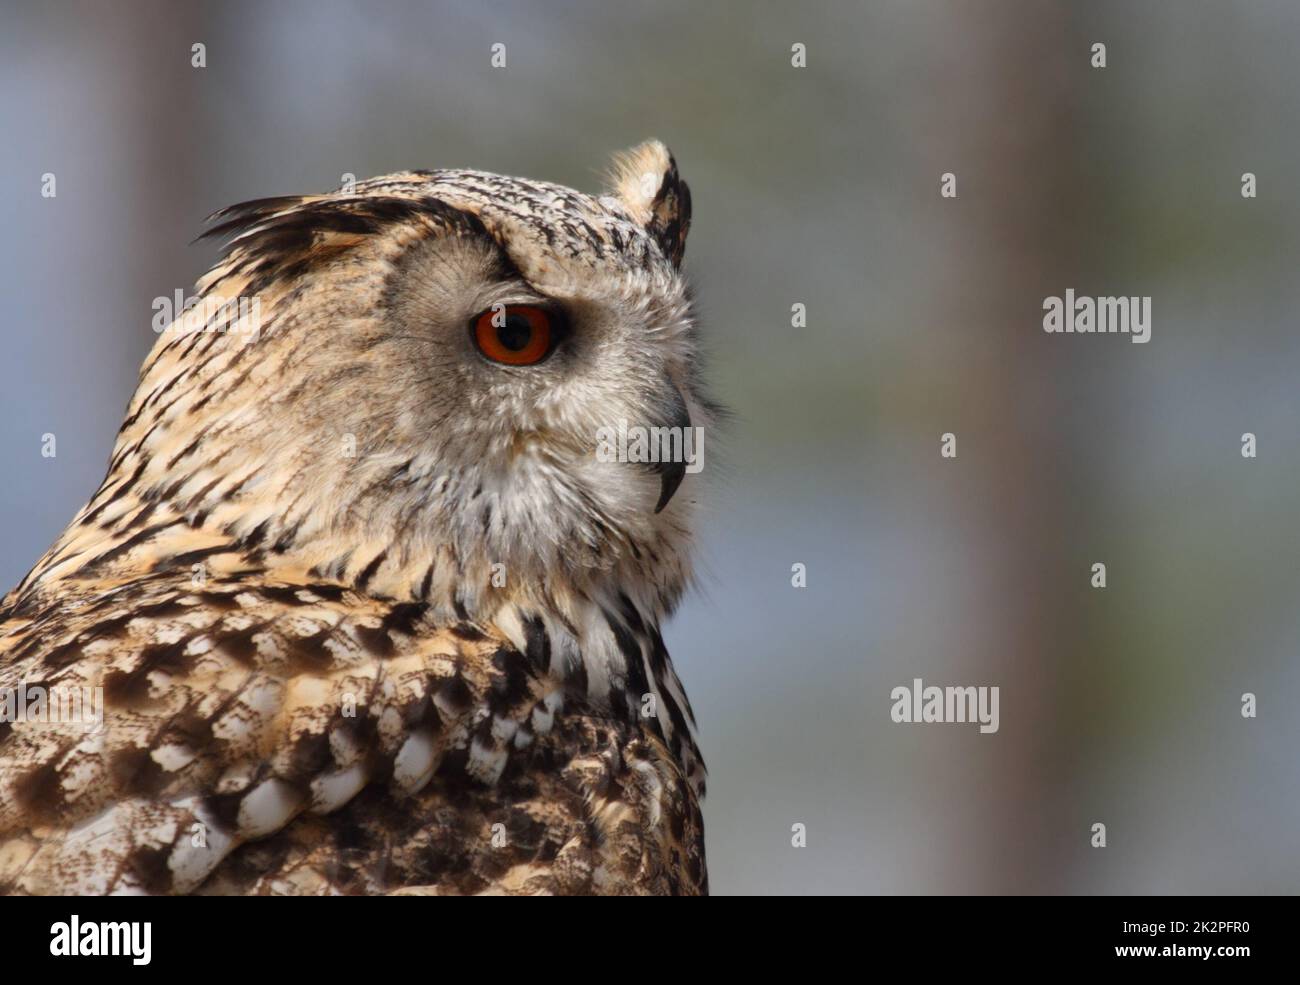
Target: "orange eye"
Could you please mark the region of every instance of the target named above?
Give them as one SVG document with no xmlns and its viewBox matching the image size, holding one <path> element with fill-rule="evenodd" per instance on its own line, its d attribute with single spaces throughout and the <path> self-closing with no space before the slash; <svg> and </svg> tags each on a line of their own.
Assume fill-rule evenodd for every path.
<svg viewBox="0 0 1300 985">
<path fill-rule="evenodd" d="M 539 363 L 550 352 L 552 345 L 552 316 L 544 309 L 528 305 L 497 305 L 479 314 L 474 320 L 472 327 L 475 344 L 488 359 L 508 365 L 523 366 Z"/>
</svg>

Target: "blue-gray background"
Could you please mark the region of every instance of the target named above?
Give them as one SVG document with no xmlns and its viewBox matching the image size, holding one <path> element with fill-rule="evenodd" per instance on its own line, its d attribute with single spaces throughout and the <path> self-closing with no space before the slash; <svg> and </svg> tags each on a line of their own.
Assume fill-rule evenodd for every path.
<svg viewBox="0 0 1300 985">
<path fill-rule="evenodd" d="M 702 526 L 703 584 L 671 625 L 668 640 L 699 716 L 712 779 L 705 810 L 715 892 L 1290 892 L 1300 888 L 1300 597 L 1297 276 L 1300 224 L 1300 7 L 1288 2 L 1040 3 L 527 3 L 23 4 L 5 0 L 0 38 L 0 287 L 0 582 L 14 584 L 99 482 L 140 362 L 152 342 L 150 301 L 192 284 L 213 256 L 210 245 L 187 247 L 208 211 L 248 198 L 333 188 L 346 171 L 361 177 L 408 167 L 469 166 L 593 187 L 610 151 L 656 135 L 671 145 L 696 201 L 687 265 L 697 284 L 718 394 L 737 414 L 723 452 L 709 456 L 710 505 Z M 1001 730 L 891 724 L 889 691 L 911 681 L 1001 686 Z M 1064 292 L 1153 296 L 1153 341 L 1043 334 L 1041 301 Z M 1088 587 L 1092 562 L 1108 564 L 1109 588 Z M 958 459 L 939 458 L 939 435 L 957 433 Z M 958 175 L 958 199 L 939 197 L 940 174 Z M 1244 171 L 1259 175 L 1259 198 L 1240 197 Z M 1095 41 L 1108 44 L 1108 68 L 1088 66 Z M 191 43 L 207 44 L 207 69 L 190 68 Z M 1241 458 L 1244 431 L 1258 434 L 1259 458 Z M 1089 847 L 1092 823 L 1107 824 L 1108 848 Z M 1259 695 L 1259 718 L 1240 716 L 1245 691 Z M 807 44 L 808 68 L 790 67 L 792 43 Z M 57 199 L 39 196 L 44 172 L 57 174 Z M 507 68 L 489 66 L 494 42 L 507 44 Z M 793 303 L 807 304 L 807 328 L 790 327 Z M 40 457 L 45 432 L 58 435 L 57 458 Z M 807 825 L 807 848 L 791 847 L 792 824 Z M 791 587 L 793 563 L 807 565 L 807 588 Z"/>
</svg>

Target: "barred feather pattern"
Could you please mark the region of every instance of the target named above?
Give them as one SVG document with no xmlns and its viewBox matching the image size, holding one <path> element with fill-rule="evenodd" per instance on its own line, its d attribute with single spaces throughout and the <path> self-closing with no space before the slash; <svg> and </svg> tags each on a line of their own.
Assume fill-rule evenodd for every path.
<svg viewBox="0 0 1300 985">
<path fill-rule="evenodd" d="M 104 728 L 58 729 L 20 723 L 4 730 L 0 768 L 0 889 L 23 893 L 460 893 L 699 892 L 705 889 L 698 802 L 667 748 L 654 736 L 586 706 L 549 675 L 540 649 L 530 655 L 466 622 L 437 629 L 420 603 L 383 603 L 325 583 L 270 584 L 246 579 L 182 592 L 164 581 L 80 605 L 73 620 L 60 611 L 40 615 L 8 642 L 12 652 L 0 680 L 103 688 L 108 712 Z M 40 643 L 50 624 L 87 628 L 51 647 Z"/>
</svg>

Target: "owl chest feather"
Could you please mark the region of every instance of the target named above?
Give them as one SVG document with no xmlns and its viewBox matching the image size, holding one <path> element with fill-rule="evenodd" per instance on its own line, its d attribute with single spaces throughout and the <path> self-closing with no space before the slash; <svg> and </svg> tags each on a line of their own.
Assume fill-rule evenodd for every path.
<svg viewBox="0 0 1300 985">
<path fill-rule="evenodd" d="M 0 724 L 0 887 L 19 892 L 383 892 L 416 889 L 441 892 L 687 891 L 703 879 L 697 788 L 690 777 L 694 742 L 674 729 L 675 685 L 656 673 L 658 634 L 611 613 L 608 631 L 623 658 L 602 663 L 598 672 L 553 638 L 544 615 L 523 612 L 503 619 L 521 638 L 472 620 L 441 624 L 427 603 L 377 600 L 330 582 L 217 581 L 179 589 L 174 579 L 157 579 L 105 594 L 10 615 L 0 645 L 0 688 L 38 681 L 52 691 L 83 687 L 102 694 L 103 722 Z"/>
</svg>

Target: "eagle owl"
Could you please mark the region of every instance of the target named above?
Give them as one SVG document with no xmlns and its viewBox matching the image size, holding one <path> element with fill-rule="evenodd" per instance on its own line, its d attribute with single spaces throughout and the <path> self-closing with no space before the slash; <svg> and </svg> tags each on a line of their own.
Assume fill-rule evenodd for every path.
<svg viewBox="0 0 1300 985">
<path fill-rule="evenodd" d="M 617 158 L 606 195 L 471 170 L 411 171 L 375 178 L 329 194 L 256 200 L 216 213 L 223 255 L 197 285 L 198 301 L 166 326 L 146 359 L 102 485 L 26 578 L 0 603 L 0 689 L 11 711 L 0 724 L 0 892 L 32 894 L 706 893 L 701 807 L 705 777 L 690 709 L 659 632 L 690 580 L 690 519 L 697 493 L 683 463 L 598 454 L 601 428 L 708 427 L 719 413 L 702 391 L 690 297 L 681 270 L 691 197 L 667 148 L 653 140 Z M 53 715 L 56 694 L 84 694 L 99 714 Z"/>
</svg>

